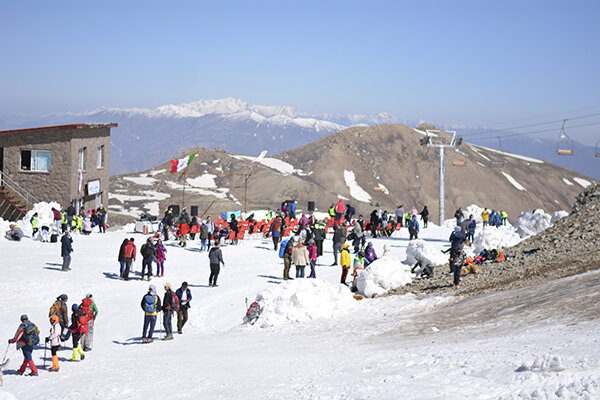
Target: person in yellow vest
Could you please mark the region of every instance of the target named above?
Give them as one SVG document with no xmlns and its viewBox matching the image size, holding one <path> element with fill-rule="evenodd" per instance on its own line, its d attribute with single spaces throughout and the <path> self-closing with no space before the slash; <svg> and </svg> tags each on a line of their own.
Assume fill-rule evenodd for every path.
<svg viewBox="0 0 600 400">
<path fill-rule="evenodd" d="M 501 210 L 500 214 L 502 219 L 502 224 L 505 225 L 506 225 L 506 223 L 508 215 L 506 211 L 502 210 Z"/>
<path fill-rule="evenodd" d="M 39 225 L 38 212 L 34 213 L 30 220 L 30 221 L 32 228 L 32 238 L 35 238 L 35 236 L 37 233 L 39 229 Z"/>
<path fill-rule="evenodd" d="M 78 232 L 82 232 L 83 228 L 83 217 L 81 213 L 79 215 L 74 218 L 75 220 L 76 218 L 76 229 Z"/>
<path fill-rule="evenodd" d="M 61 212 L 61 225 L 62 231 L 63 233 L 67 231 L 68 230 L 67 219 L 67 215 L 65 211 L 63 209 Z"/>
<path fill-rule="evenodd" d="M 356 281 L 358 276 L 364 271 L 365 267 L 369 265 L 370 263 L 364 256 L 364 251 L 360 249 L 354 259 L 353 268 L 353 287 L 356 287 Z"/>
<path fill-rule="evenodd" d="M 348 243 L 344 243 L 343 248 L 340 254 L 340 264 L 342 268 L 341 283 L 345 285 L 348 285 L 346 284 L 346 280 L 351 264 L 351 258 L 349 250 L 349 245 Z"/>
<path fill-rule="evenodd" d="M 486 209 L 484 209 L 481 215 L 483 221 L 483 225 L 484 227 L 488 225 L 489 223 L 489 219 L 490 215 L 488 210 Z"/>
</svg>

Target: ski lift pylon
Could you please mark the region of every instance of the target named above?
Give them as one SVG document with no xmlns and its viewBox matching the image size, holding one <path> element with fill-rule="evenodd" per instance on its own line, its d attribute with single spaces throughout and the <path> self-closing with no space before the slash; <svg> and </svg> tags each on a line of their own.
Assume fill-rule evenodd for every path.
<svg viewBox="0 0 600 400">
<path fill-rule="evenodd" d="M 557 155 L 574 155 L 574 143 L 572 139 L 568 136 L 564 129 L 567 119 L 564 119 L 559 136 L 557 144 Z"/>
<path fill-rule="evenodd" d="M 490 160 L 488 164 L 489 167 L 498 168 L 500 168 L 504 166 L 504 160 L 499 158 L 495 158 L 491 160 Z M 499 142 L 498 146 L 497 151 L 501 152 L 503 151 L 502 147 L 501 138 L 500 136 L 497 136 Z"/>
<path fill-rule="evenodd" d="M 597 145 L 596 143 L 595 152 L 595 157 L 596 157 L 600 158 L 600 141 L 598 141 Z"/>
</svg>

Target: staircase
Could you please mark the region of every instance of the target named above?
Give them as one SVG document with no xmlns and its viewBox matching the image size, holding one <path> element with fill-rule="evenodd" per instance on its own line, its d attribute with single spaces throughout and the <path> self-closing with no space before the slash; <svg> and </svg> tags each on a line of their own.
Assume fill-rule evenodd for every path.
<svg viewBox="0 0 600 400">
<path fill-rule="evenodd" d="M 20 186 L 13 180 L 4 173 L 0 172 L 0 218 L 11 221 L 15 221 L 23 218 L 27 212 L 31 209 L 36 202 L 40 201 Z"/>
</svg>

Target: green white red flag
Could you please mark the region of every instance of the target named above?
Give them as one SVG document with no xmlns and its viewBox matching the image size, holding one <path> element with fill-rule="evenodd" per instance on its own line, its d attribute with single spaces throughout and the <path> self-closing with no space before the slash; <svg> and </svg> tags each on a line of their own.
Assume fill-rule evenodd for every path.
<svg viewBox="0 0 600 400">
<path fill-rule="evenodd" d="M 198 153 L 194 153 L 192 154 L 187 156 L 181 159 L 172 159 L 171 162 L 171 173 L 179 172 L 186 168 L 191 162 L 197 154 Z"/>
</svg>

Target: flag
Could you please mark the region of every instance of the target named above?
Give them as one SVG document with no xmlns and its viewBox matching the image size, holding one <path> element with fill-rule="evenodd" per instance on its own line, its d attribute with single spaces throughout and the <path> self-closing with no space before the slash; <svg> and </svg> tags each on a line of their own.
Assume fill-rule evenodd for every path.
<svg viewBox="0 0 600 400">
<path fill-rule="evenodd" d="M 191 162 L 193 160 L 197 153 L 194 153 L 181 159 L 172 159 L 171 162 L 171 173 L 179 172 L 186 168 Z"/>
<path fill-rule="evenodd" d="M 80 168 L 78 171 L 79 175 L 78 180 L 78 194 L 82 193 L 81 192 L 83 179 L 82 171 Z"/>
<path fill-rule="evenodd" d="M 267 153 L 269 151 L 267 150 L 263 150 L 258 157 L 251 161 L 251 163 L 260 163 L 263 159 Z"/>
</svg>

